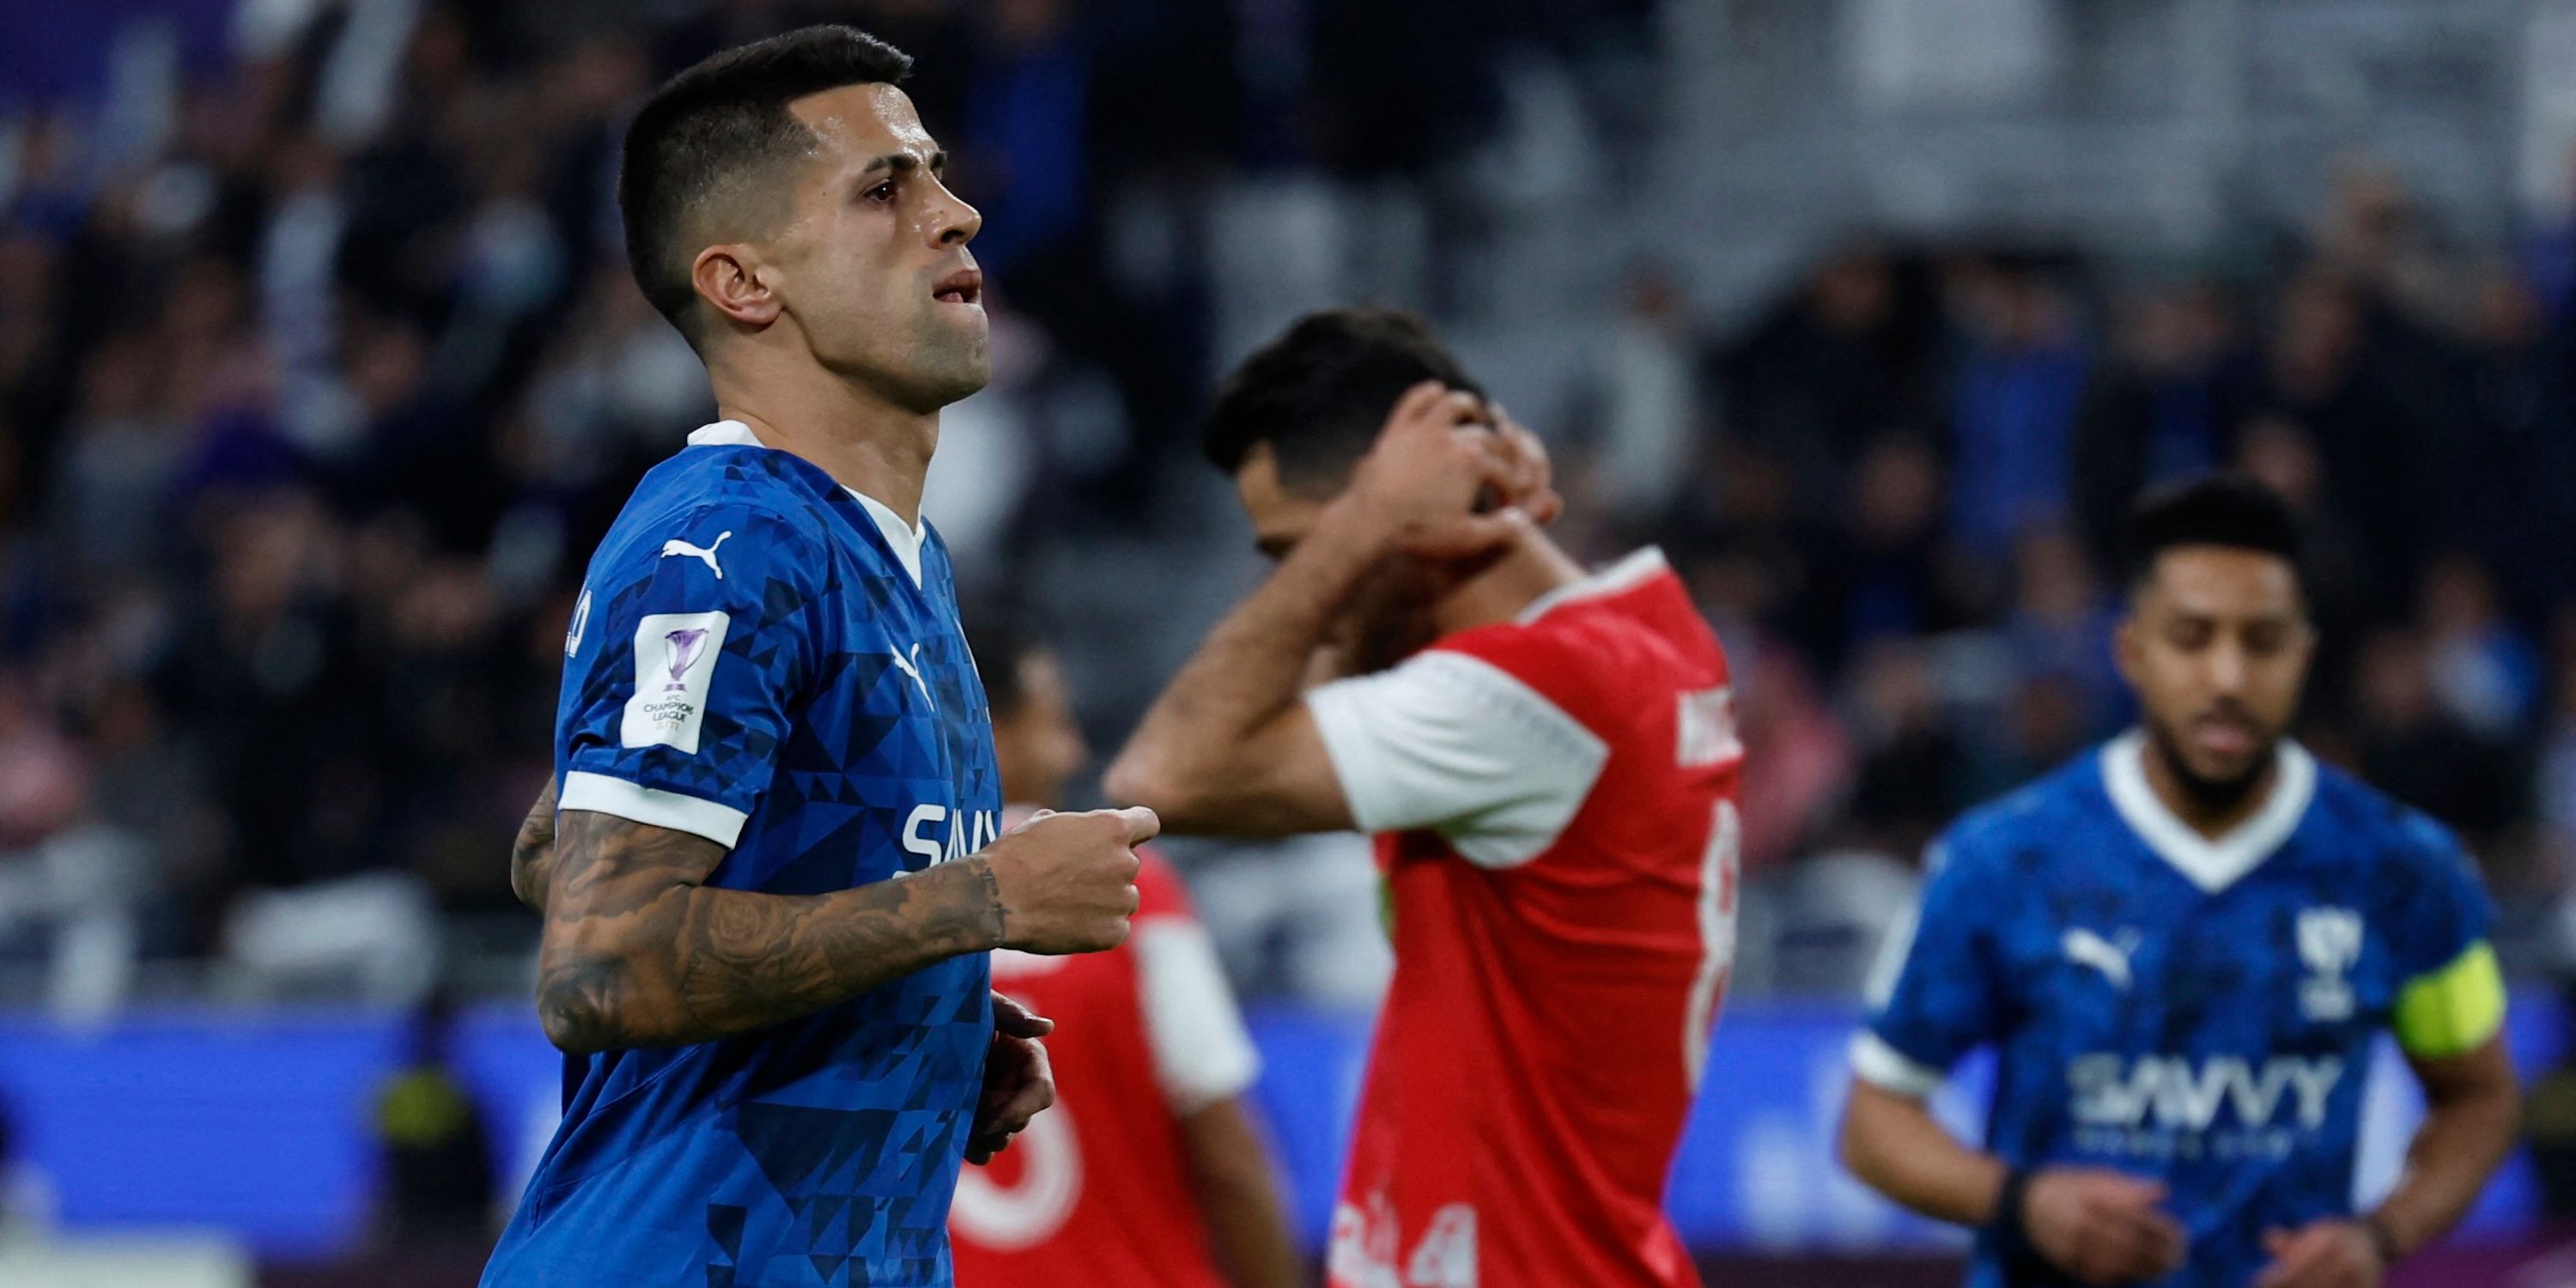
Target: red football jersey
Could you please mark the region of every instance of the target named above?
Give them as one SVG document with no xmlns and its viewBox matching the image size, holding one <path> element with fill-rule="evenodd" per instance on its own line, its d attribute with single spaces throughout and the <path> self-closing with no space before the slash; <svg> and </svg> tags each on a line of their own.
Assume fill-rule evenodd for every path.
<svg viewBox="0 0 2576 1288">
<path fill-rule="evenodd" d="M 1358 823 L 1378 836 L 1392 901 L 1395 971 L 1378 1027 L 1327 1263 L 1335 1288 L 1544 1288 L 1696 1285 L 1696 1272 L 1662 1211 L 1662 1196 L 1732 961 L 1740 821 L 1733 801 L 1741 758 L 1721 647 L 1658 552 L 1650 550 L 1542 599 L 1514 621 L 1453 634 L 1385 673 L 1318 687 L 1308 699 Z"/>
<path fill-rule="evenodd" d="M 1059 1099 L 988 1166 L 963 1168 L 950 1213 L 956 1281 L 972 1288 L 1225 1288 L 1192 1189 L 1180 1126 L 1187 1113 L 1248 1088 L 1258 1063 L 1205 933 L 1192 915 L 1183 884 L 1161 860 L 1148 855 L 1137 880 L 1141 900 L 1128 943 L 1110 952 L 1052 958 L 1002 950 L 993 954 L 993 987 L 1059 1023 L 1046 1042 Z"/>
</svg>

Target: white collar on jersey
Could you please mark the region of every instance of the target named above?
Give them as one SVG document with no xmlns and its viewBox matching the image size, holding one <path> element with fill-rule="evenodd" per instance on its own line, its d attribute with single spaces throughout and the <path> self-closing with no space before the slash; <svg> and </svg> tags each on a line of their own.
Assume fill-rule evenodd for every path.
<svg viewBox="0 0 2576 1288">
<path fill-rule="evenodd" d="M 922 584 L 921 554 L 926 538 L 926 525 L 907 524 L 892 508 L 875 499 L 845 486 L 844 490 L 858 501 L 875 522 L 885 540 L 917 587 Z M 691 433 L 687 440 L 689 446 L 745 446 L 766 447 L 744 422 L 725 420 L 707 425 Z"/>
<path fill-rule="evenodd" d="M 1633 552 L 1614 563 L 1579 580 L 1555 588 L 1535 599 L 1516 616 L 1515 622 L 1526 624 L 1567 603 L 1623 593 L 1666 571 L 1669 564 L 1659 547 L 1649 546 Z"/>
<path fill-rule="evenodd" d="M 2313 757 L 2294 741 L 2283 740 L 2277 754 L 2279 771 L 2265 804 L 2233 831 L 2214 840 L 2202 836 L 2168 809 L 2151 787 L 2145 771 L 2146 733 L 2133 729 L 2105 745 L 2101 757 L 2103 778 L 2111 800 L 2125 822 L 2145 844 L 2206 893 L 2215 894 L 2234 884 L 2280 848 L 2300 824 L 2314 797 L 2317 771 Z"/>
</svg>

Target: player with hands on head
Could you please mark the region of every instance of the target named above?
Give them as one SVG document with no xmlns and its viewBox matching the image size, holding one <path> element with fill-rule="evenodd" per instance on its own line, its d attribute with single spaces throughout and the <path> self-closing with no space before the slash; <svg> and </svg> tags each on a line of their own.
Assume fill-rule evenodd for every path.
<svg viewBox="0 0 2576 1288">
<path fill-rule="evenodd" d="M 1696 1272 L 1661 1208 L 1665 1179 L 1700 1076 L 1730 962 L 1740 824 L 1733 801 L 1740 761 L 1723 651 L 1658 551 L 1646 550 L 1589 574 L 1541 531 L 1560 508 L 1538 441 L 1490 401 L 1417 319 L 1351 308 L 1306 317 L 1227 378 L 1208 421 L 1208 455 L 1232 477 L 1273 574 L 1218 624 L 1148 712 L 1106 776 L 1111 797 L 1151 805 L 1175 831 L 1259 836 L 1356 829 L 1376 834 L 1397 963 L 1378 1026 L 1325 1270 L 1335 1288 L 1404 1284 L 1498 1288 L 1694 1284 Z"/>
</svg>

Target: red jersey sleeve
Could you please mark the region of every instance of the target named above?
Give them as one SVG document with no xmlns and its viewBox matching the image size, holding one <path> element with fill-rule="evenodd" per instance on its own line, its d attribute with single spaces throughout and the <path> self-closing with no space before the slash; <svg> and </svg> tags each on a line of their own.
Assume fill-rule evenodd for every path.
<svg viewBox="0 0 2576 1288">
<path fill-rule="evenodd" d="M 1129 945 L 1136 956 L 1140 1008 L 1156 1074 L 1168 1106 L 1182 1116 L 1247 1090 L 1258 1077 L 1260 1063 L 1209 935 L 1194 917 L 1184 884 L 1168 863 L 1147 852 L 1137 879 L 1140 900 Z"/>
</svg>

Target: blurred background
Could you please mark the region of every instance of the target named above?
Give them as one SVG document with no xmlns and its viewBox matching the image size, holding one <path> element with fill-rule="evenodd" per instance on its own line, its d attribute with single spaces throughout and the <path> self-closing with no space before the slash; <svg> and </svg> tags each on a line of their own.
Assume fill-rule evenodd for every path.
<svg viewBox="0 0 2576 1288">
<path fill-rule="evenodd" d="M 2126 498 L 2161 477 L 2233 462 L 2285 491 L 2308 523 L 2326 642 L 2303 737 L 2468 837 L 2502 905 L 2517 1058 L 2536 1080 L 2531 1143 L 2454 1244 L 2413 1269 L 2420 1283 L 2576 1283 L 2549 1232 L 2576 1211 L 2576 1088 L 2557 1082 L 2576 970 L 2576 0 L 200 0 L 0 0 L 0 1281 L 133 1285 L 464 1285 L 553 1124 L 557 1068 L 526 1004 L 536 927 L 506 887 L 508 839 L 546 775 L 562 635 L 587 554 L 637 477 L 709 413 L 700 366 L 633 289 L 619 250 L 612 175 L 625 115 L 657 79 L 718 48 L 816 19 L 857 22 L 919 57 L 911 91 L 982 211 L 997 379 L 950 415 L 927 501 L 979 606 L 1057 644 L 1095 747 L 1112 747 L 1203 630 L 1261 574 L 1226 484 L 1195 456 L 1196 415 L 1221 369 L 1306 308 L 1367 299 L 1420 309 L 1557 456 L 1570 545 L 1594 560 L 1661 543 L 1733 651 L 1748 754 L 1743 959 L 1669 1206 L 1724 1283 L 1945 1283 L 1955 1245 L 1844 1179 L 1826 1147 L 1866 962 L 1918 889 L 1920 846 L 1946 820 L 2119 728 L 2129 715 L 2108 658 L 2109 540 Z M 1362 843 L 1332 838 L 1259 849 L 1173 844 L 1268 1052 L 1267 1105 L 1309 1237 L 1320 1235 L 1384 952 Z M 2364 1188 L 2387 1183 L 2413 1112 L 2401 1077 L 2373 1095 Z M 1972 1070 L 1943 1104 L 1963 1124 L 1981 1103 Z"/>
</svg>

